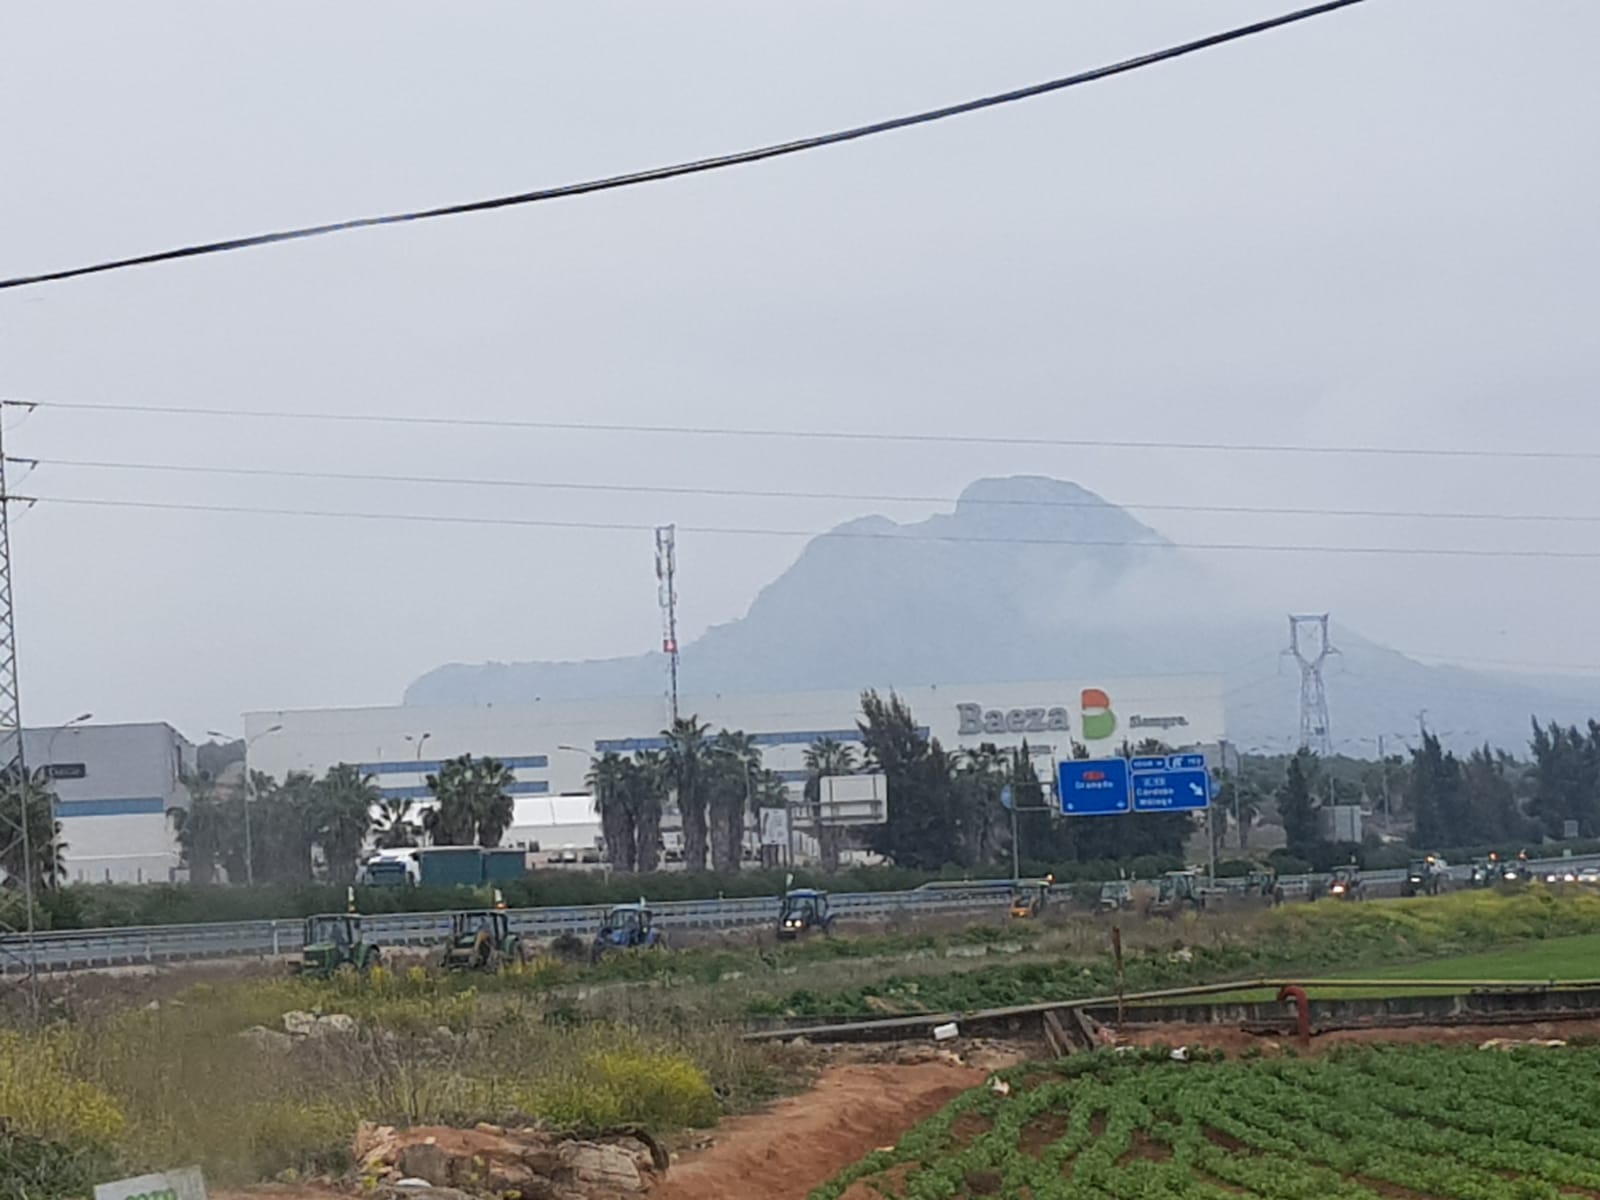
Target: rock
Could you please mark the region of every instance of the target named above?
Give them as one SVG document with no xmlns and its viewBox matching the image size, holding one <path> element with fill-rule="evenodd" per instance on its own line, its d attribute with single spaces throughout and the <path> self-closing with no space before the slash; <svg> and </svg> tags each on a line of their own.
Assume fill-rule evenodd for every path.
<svg viewBox="0 0 1600 1200">
<path fill-rule="evenodd" d="M 1011 1085 L 1006 1081 L 998 1078 L 994 1078 L 990 1081 L 989 1089 L 994 1096 L 1001 1097 L 1008 1097 L 1011 1093 Z"/>
<path fill-rule="evenodd" d="M 283 1014 L 282 1021 L 285 1031 L 290 1035 L 300 1037 L 309 1036 L 317 1024 L 317 1018 L 313 1013 L 297 1010 L 293 1010 Z"/>
<path fill-rule="evenodd" d="M 451 1169 L 451 1160 L 435 1142 L 429 1141 L 409 1144 L 401 1147 L 397 1165 L 404 1176 L 424 1179 L 433 1185 L 445 1185 L 452 1182 Z"/>
<path fill-rule="evenodd" d="M 280 1052 L 292 1045 L 293 1039 L 287 1034 L 258 1025 L 239 1032 L 236 1036 L 241 1040 L 249 1042 L 259 1050 L 273 1052 Z"/>
<path fill-rule="evenodd" d="M 558 1157 L 564 1173 L 570 1173 L 573 1182 L 598 1188 L 606 1188 L 626 1192 L 644 1192 L 646 1184 L 632 1155 L 617 1146 L 570 1140 L 558 1146 Z"/>
<path fill-rule="evenodd" d="M 491 1135 L 497 1137 L 506 1137 L 506 1128 L 486 1122 L 479 1122 L 474 1127 L 475 1132 Z"/>
<path fill-rule="evenodd" d="M 358 1025 L 354 1018 L 346 1014 L 336 1013 L 317 1017 L 311 1031 L 314 1036 L 354 1036 L 358 1031 Z"/>
<path fill-rule="evenodd" d="M 421 1180 L 403 1180 L 392 1186 L 389 1195 L 399 1200 L 477 1200 L 467 1193 L 454 1188 L 432 1186 Z"/>
<path fill-rule="evenodd" d="M 366 1175 L 380 1173 L 393 1166 L 399 1154 L 400 1147 L 399 1136 L 395 1127 L 378 1125 L 368 1122 L 360 1122 L 352 1143 L 352 1155 L 361 1174 Z"/>
</svg>

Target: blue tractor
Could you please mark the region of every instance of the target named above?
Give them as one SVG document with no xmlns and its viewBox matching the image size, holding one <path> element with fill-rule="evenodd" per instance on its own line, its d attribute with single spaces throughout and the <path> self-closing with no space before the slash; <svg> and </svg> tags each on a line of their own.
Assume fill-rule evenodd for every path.
<svg viewBox="0 0 1600 1200">
<path fill-rule="evenodd" d="M 810 931 L 821 931 L 825 936 L 830 935 L 834 918 L 828 908 L 828 896 L 826 892 L 809 888 L 791 888 L 784 894 L 776 927 L 776 935 L 779 940 L 792 940 L 800 938 Z"/>
<path fill-rule="evenodd" d="M 665 932 L 654 926 L 652 913 L 642 898 L 639 902 L 615 905 L 610 909 L 591 947 L 591 962 L 597 962 L 610 950 L 638 948 L 666 948 Z"/>
</svg>

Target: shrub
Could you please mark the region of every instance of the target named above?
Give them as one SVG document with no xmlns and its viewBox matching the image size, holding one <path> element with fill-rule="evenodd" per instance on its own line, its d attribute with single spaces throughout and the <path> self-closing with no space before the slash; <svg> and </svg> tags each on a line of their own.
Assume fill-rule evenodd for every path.
<svg viewBox="0 0 1600 1200">
<path fill-rule="evenodd" d="M 126 1125 L 123 1112 L 109 1094 L 92 1084 L 73 1077 L 69 1065 L 74 1048 L 70 1031 L 59 1027 L 30 1037 L 11 1030 L 0 1030 L 0 1111 L 12 1132 L 77 1148 L 104 1149 L 112 1146 Z"/>
<path fill-rule="evenodd" d="M 705 1074 L 691 1061 L 677 1054 L 630 1045 L 613 1049 L 593 1051 L 583 1057 L 581 1070 L 557 1076 L 523 1093 L 519 1098 L 527 1110 L 564 1129 L 595 1130 L 633 1124 L 654 1130 L 714 1125 L 719 1111 L 718 1101 Z"/>
</svg>

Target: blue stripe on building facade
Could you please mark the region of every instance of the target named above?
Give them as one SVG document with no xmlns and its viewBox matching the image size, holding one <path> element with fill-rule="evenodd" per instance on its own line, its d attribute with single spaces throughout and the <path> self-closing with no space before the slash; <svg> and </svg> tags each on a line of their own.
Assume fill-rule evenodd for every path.
<svg viewBox="0 0 1600 1200">
<path fill-rule="evenodd" d="M 362 773 L 375 775 L 436 773 L 443 767 L 443 760 L 402 760 L 361 764 L 358 768 Z M 547 755 L 531 755 L 495 759 L 510 770 L 527 769 L 546 769 L 550 763 Z"/>
<path fill-rule="evenodd" d="M 380 794 L 386 799 L 434 799 L 434 793 L 425 785 L 400 787 L 379 787 Z M 545 781 L 519 781 L 511 784 L 505 790 L 509 795 L 543 795 L 549 793 L 549 784 Z"/>
<path fill-rule="evenodd" d="M 164 814 L 167 808 L 167 802 L 159 797 L 56 800 L 54 807 L 57 819 L 127 815 L 155 815 Z"/>
</svg>

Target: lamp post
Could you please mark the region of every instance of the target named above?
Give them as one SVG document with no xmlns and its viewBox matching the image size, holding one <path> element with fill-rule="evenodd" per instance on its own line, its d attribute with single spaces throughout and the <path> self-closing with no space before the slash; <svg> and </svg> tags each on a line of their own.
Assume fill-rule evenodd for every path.
<svg viewBox="0 0 1600 1200">
<path fill-rule="evenodd" d="M 248 758 L 250 748 L 262 737 L 283 730 L 283 724 L 275 724 L 246 739 L 244 781 L 245 786 L 244 811 L 245 864 L 247 886 L 254 886 L 253 849 L 251 810 L 253 795 L 253 783 Z M 227 739 L 228 735 L 212 730 L 207 730 L 208 736 Z"/>
<path fill-rule="evenodd" d="M 431 732 L 424 732 L 419 735 L 415 736 L 408 734 L 402 738 L 407 742 L 414 743 L 415 751 L 415 760 L 420 763 L 424 743 L 432 737 Z"/>
</svg>

